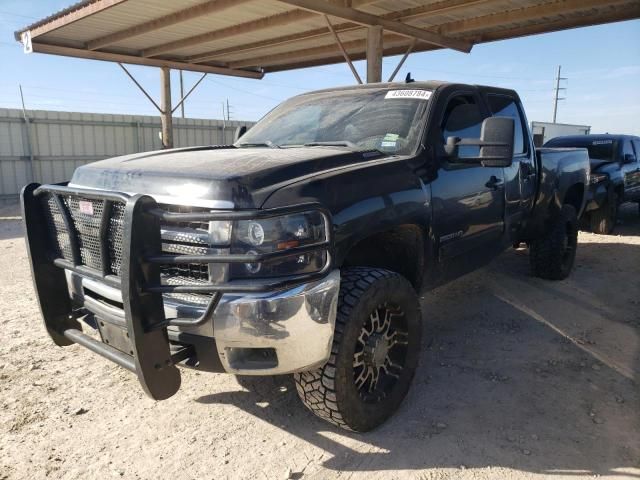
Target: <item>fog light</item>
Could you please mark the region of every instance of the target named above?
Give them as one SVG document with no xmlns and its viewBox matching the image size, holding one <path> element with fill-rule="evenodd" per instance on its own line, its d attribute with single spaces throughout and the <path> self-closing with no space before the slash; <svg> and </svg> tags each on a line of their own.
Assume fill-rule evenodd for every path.
<svg viewBox="0 0 640 480">
<path fill-rule="evenodd" d="M 251 274 L 255 274 L 259 272 L 261 268 L 261 264 L 259 263 L 246 263 L 245 266 L 246 270 Z M 258 252 L 252 250 L 252 251 L 247 252 L 247 254 L 252 255 L 256 255 L 257 253 Z"/>
</svg>

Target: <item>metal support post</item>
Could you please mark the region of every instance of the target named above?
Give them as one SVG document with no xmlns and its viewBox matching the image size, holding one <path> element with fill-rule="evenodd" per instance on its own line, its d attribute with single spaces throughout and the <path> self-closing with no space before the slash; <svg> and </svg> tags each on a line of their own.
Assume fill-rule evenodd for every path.
<svg viewBox="0 0 640 480">
<path fill-rule="evenodd" d="M 160 112 L 162 127 L 162 143 L 164 149 L 173 148 L 173 131 L 172 118 L 171 95 L 170 68 L 166 67 L 161 67 L 161 97 Z"/>
<path fill-rule="evenodd" d="M 372 26 L 367 28 L 367 83 L 377 83 L 382 81 L 382 68 L 383 46 L 383 28 L 380 26 Z"/>
<path fill-rule="evenodd" d="M 181 114 L 181 118 L 185 118 L 184 105 L 184 98 L 185 100 L 183 81 L 183 71 L 181 70 L 179 71 L 180 87 L 180 96 L 181 100 L 179 106 L 180 104 Z"/>
</svg>

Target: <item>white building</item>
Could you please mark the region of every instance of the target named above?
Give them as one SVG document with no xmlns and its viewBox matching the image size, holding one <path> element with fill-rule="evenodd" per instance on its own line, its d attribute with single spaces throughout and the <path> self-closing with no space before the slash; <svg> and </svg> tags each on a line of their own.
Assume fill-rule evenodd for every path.
<svg viewBox="0 0 640 480">
<path fill-rule="evenodd" d="M 551 139 L 559 136 L 576 135 L 586 135 L 590 133 L 591 128 L 590 126 L 543 122 L 531 121 L 531 129 L 535 146 L 539 147 Z"/>
</svg>

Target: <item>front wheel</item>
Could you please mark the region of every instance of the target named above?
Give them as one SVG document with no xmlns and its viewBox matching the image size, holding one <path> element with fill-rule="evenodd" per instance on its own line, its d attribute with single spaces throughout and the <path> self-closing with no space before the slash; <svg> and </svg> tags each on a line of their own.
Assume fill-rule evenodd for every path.
<svg viewBox="0 0 640 480">
<path fill-rule="evenodd" d="M 570 205 L 563 205 L 560 211 L 550 222 L 545 232 L 538 238 L 530 242 L 530 262 L 533 275 L 544 279 L 557 280 L 565 279 L 571 272 L 575 259 L 578 241 L 577 213 L 574 207 Z"/>
<path fill-rule="evenodd" d="M 331 355 L 327 363 L 322 367 L 312 371 L 294 374 L 298 393 L 305 406 L 318 416 L 344 429 L 362 432 L 368 431 L 380 425 L 395 412 L 408 392 L 418 361 L 421 342 L 421 317 L 418 297 L 409 282 L 399 274 L 378 268 L 353 267 L 342 270 L 338 309 Z"/>
<path fill-rule="evenodd" d="M 616 224 L 619 205 L 617 195 L 612 193 L 605 204 L 601 207 L 595 210 L 590 213 L 590 226 L 593 233 L 606 235 L 612 233 Z"/>
</svg>

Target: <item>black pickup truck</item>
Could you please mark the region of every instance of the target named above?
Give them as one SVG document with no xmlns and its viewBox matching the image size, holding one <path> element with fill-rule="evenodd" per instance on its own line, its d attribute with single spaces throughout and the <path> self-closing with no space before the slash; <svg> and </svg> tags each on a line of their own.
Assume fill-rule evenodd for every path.
<svg viewBox="0 0 640 480">
<path fill-rule="evenodd" d="M 21 196 L 34 283 L 46 327 L 56 345 L 80 344 L 134 372 L 147 394 L 158 400 L 173 396 L 181 386 L 178 365 L 241 375 L 294 374 L 300 398 L 311 411 L 338 426 L 360 432 L 376 427 L 395 411 L 409 389 L 420 354 L 422 318 L 419 293 L 483 265 L 512 245 L 528 244 L 533 275 L 549 279 L 564 279 L 571 271 L 577 249 L 577 220 L 584 208 L 590 163 L 585 149 L 534 149 L 519 96 L 512 90 L 439 82 L 377 84 L 327 90 L 297 96 L 274 109 L 233 145 L 186 148 L 137 154 L 96 162 L 77 169 L 68 185 L 26 185 Z"/>
<path fill-rule="evenodd" d="M 587 148 L 591 164 L 590 184 L 584 218 L 586 224 L 593 232 L 601 234 L 611 234 L 614 229 L 620 204 L 626 202 L 636 202 L 640 204 L 640 137 L 627 135 L 599 134 L 595 135 L 586 135 L 557 137 L 546 143 L 544 147 L 562 148 Z"/>
</svg>

